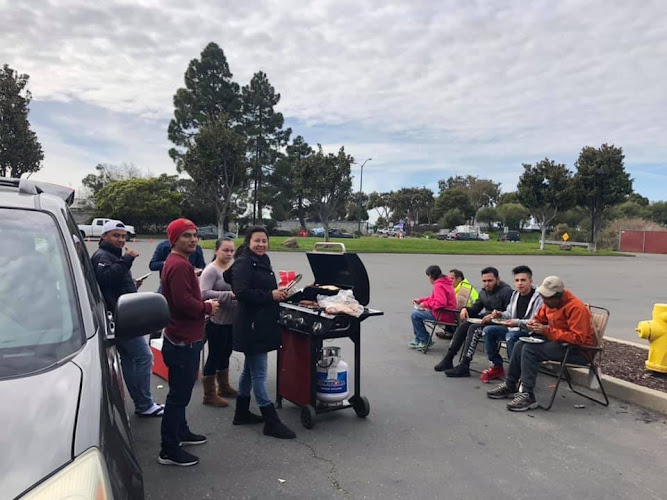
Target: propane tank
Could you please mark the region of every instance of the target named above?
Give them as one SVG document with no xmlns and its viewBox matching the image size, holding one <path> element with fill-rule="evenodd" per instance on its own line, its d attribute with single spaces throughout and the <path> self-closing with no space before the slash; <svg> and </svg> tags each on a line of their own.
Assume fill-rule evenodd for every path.
<svg viewBox="0 0 667 500">
<path fill-rule="evenodd" d="M 317 400 L 325 404 L 335 404 L 340 403 L 347 398 L 349 394 L 348 387 L 348 365 L 340 356 L 340 347 L 323 347 L 321 359 L 317 362 L 316 371 L 316 396 Z"/>
</svg>

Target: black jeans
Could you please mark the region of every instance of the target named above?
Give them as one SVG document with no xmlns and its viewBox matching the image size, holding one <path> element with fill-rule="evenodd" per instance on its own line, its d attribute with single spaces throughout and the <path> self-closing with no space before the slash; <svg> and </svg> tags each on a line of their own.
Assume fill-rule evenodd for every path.
<svg viewBox="0 0 667 500">
<path fill-rule="evenodd" d="M 209 346 L 208 355 L 203 371 L 203 376 L 210 376 L 215 375 L 216 371 L 221 371 L 229 368 L 229 361 L 232 351 L 233 338 L 232 333 L 232 325 L 221 325 L 208 321 L 206 325 L 206 335 Z"/>
<path fill-rule="evenodd" d="M 203 345 L 203 341 L 198 341 L 185 346 L 177 346 L 168 341 L 165 336 L 163 344 L 162 353 L 164 361 L 169 370 L 169 392 L 167 396 L 161 427 L 161 441 L 162 451 L 168 453 L 178 449 L 181 439 L 186 436 L 189 430 L 186 418 L 186 408 L 189 403 L 199 367 L 200 355 Z"/>
<path fill-rule="evenodd" d="M 464 321 L 457 327 L 454 333 L 448 350 L 453 356 L 460 350 L 464 343 L 464 342 L 469 346 L 470 342 L 466 342 L 468 338 L 472 339 L 475 330 L 479 328 L 481 325 L 471 323 L 467 321 Z M 479 341 L 479 335 L 476 340 Z M 475 347 L 476 349 L 476 342 Z"/>
<path fill-rule="evenodd" d="M 506 379 L 506 383 L 511 386 L 516 386 L 520 378 L 523 388 L 523 392 L 533 393 L 539 368 L 541 362 L 550 360 L 555 361 L 563 361 L 567 347 L 558 342 L 546 342 L 538 344 L 528 343 L 519 340 L 514 346 Z M 571 350 L 568 361 L 576 364 L 580 363 L 583 364 L 587 362 L 585 356 L 579 351 Z"/>
</svg>

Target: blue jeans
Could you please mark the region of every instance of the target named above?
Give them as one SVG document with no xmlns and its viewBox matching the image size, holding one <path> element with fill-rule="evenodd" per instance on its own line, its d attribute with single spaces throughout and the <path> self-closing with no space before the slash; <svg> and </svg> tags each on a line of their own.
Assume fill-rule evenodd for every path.
<svg viewBox="0 0 667 500">
<path fill-rule="evenodd" d="M 135 411 L 140 412 L 149 410 L 154 404 L 151 393 L 151 375 L 153 360 L 152 353 L 146 341 L 145 337 L 136 337 L 128 339 L 119 339 L 116 344 L 117 350 L 120 355 L 123 377 L 127 388 L 134 403 Z"/>
<path fill-rule="evenodd" d="M 420 311 L 422 310 L 414 310 L 411 314 L 411 319 L 413 327 L 415 338 L 418 342 L 427 343 L 429 338 L 429 335 L 424 325 L 424 320 L 435 320 L 434 316 L 430 310 Z"/>
<path fill-rule="evenodd" d="M 511 359 L 513 349 L 520 336 L 522 335 L 520 331 L 510 330 L 507 327 L 499 325 L 493 325 L 484 327 L 485 348 L 488 358 L 495 366 L 502 366 L 503 364 L 502 358 L 499 353 L 500 346 L 500 342 L 506 341 L 506 343 L 508 358 Z"/>
<path fill-rule="evenodd" d="M 183 346 L 177 346 L 168 341 L 165 336 L 163 343 L 162 354 L 165 364 L 169 370 L 169 392 L 167 396 L 161 427 L 162 452 L 172 452 L 177 450 L 182 439 L 187 435 L 189 428 L 187 423 L 185 410 L 190 400 L 200 362 L 200 354 L 203 347 L 203 341 L 199 341 Z"/>
<path fill-rule="evenodd" d="M 260 354 L 245 355 L 244 367 L 239 379 L 239 396 L 250 398 L 251 389 L 254 392 L 256 401 L 259 407 L 269 406 L 272 402 L 269 397 L 267 389 L 267 364 L 268 358 L 267 353 L 258 353 Z"/>
</svg>

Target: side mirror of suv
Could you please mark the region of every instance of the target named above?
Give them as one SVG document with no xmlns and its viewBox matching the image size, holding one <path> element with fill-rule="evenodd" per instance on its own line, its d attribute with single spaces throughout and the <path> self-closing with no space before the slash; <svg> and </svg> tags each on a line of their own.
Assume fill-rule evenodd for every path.
<svg viewBox="0 0 667 500">
<path fill-rule="evenodd" d="M 164 328 L 169 321 L 170 315 L 168 304 L 164 296 L 154 292 L 139 292 L 121 295 L 116 305 L 114 334 L 116 338 L 131 338 L 146 335 L 151 332 Z"/>
</svg>

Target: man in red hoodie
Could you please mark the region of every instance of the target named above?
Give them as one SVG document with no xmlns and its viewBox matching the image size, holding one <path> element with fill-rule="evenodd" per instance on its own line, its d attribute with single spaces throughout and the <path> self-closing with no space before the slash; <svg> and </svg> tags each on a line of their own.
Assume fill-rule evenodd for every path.
<svg viewBox="0 0 667 500">
<path fill-rule="evenodd" d="M 167 226 L 167 233 L 172 249 L 163 266 L 161 277 L 162 292 L 168 303 L 170 311 L 170 320 L 164 332 L 162 354 L 169 371 L 169 392 L 167 396 L 161 428 L 161 450 L 158 457 L 158 463 L 165 465 L 190 466 L 198 464 L 198 458 L 182 449 L 183 446 L 204 444 L 207 437 L 190 432 L 186 418 L 186 408 L 189 402 L 199 368 L 200 353 L 202 349 L 205 323 L 205 315 L 215 315 L 219 306 L 216 300 L 203 301 L 195 270 L 189 261 L 189 256 L 197 249 L 197 228 L 191 220 L 181 218 L 173 221 Z"/>
<path fill-rule="evenodd" d="M 415 338 L 407 344 L 410 347 L 420 350 L 424 349 L 429 341 L 429 335 L 424 325 L 425 320 L 435 320 L 445 322 L 456 323 L 455 313 L 441 310 L 444 309 L 456 309 L 456 296 L 454 291 L 452 279 L 448 276 L 443 274 L 439 266 L 433 265 L 426 268 L 426 273 L 433 288 L 432 296 L 413 299 L 416 309 L 411 315 L 411 319 Z"/>
<path fill-rule="evenodd" d="M 530 331 L 533 342 L 521 341 L 516 343 L 511 358 L 507 376 L 504 383 L 487 392 L 488 397 L 494 399 L 513 398 L 506 408 L 511 411 L 524 411 L 537 408 L 538 404 L 533 393 L 540 363 L 549 360 L 562 361 L 567 347 L 561 343 L 590 346 L 595 345 L 590 312 L 584 303 L 565 288 L 561 279 L 555 276 L 548 276 L 536 291 L 542 296 L 543 304 L 534 317 L 525 326 Z M 573 352 L 567 359 L 573 363 L 586 362 L 582 352 Z M 521 379 L 521 392 L 517 392 L 517 385 Z"/>
</svg>

